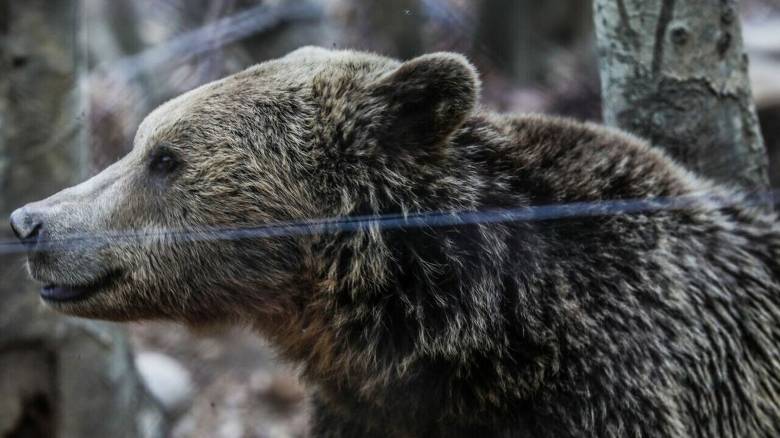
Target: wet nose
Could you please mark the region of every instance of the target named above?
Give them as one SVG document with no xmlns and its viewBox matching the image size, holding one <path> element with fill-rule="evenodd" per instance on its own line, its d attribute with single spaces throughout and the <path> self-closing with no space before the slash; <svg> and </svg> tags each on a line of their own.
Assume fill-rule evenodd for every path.
<svg viewBox="0 0 780 438">
<path fill-rule="evenodd" d="M 43 227 L 43 223 L 39 215 L 32 212 L 28 209 L 23 207 L 16 210 L 11 214 L 10 219 L 11 228 L 18 239 L 19 239 L 24 243 L 30 245 L 34 245 L 38 240 Z"/>
</svg>

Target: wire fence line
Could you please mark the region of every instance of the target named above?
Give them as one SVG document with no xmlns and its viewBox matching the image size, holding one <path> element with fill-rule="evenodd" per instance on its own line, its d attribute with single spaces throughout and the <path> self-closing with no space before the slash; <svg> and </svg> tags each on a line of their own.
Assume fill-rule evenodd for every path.
<svg viewBox="0 0 780 438">
<path fill-rule="evenodd" d="M 627 215 L 668 210 L 682 210 L 711 202 L 719 208 L 773 205 L 777 199 L 778 190 L 754 193 L 743 198 L 728 198 L 719 194 L 703 193 L 674 197 L 662 197 L 541 205 L 510 209 L 498 209 L 482 211 L 440 211 L 403 214 L 372 215 L 326 218 L 237 227 L 197 227 L 182 229 L 111 230 L 86 233 L 73 233 L 53 239 L 41 241 L 32 246 L 13 240 L 0 241 L 0 255 L 21 253 L 33 251 L 54 251 L 77 250 L 117 243 L 143 242 L 149 239 L 165 242 L 192 242 L 218 240 L 236 240 L 340 233 L 373 229 L 384 230 L 396 230 L 514 222 L 530 222 L 583 217 Z"/>
</svg>

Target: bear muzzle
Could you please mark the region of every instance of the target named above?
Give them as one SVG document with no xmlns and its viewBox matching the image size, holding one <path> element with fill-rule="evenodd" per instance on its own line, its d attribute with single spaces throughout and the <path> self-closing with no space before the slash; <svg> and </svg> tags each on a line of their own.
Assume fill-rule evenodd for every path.
<svg viewBox="0 0 780 438">
<path fill-rule="evenodd" d="M 55 237 L 58 226 L 57 217 L 45 202 L 36 202 L 15 210 L 10 217 L 11 230 L 24 246 L 27 252 L 27 265 L 32 277 L 43 285 L 40 291 L 40 296 L 44 301 L 63 303 L 83 300 L 115 285 L 122 276 L 122 271 L 118 269 L 109 269 L 96 263 L 95 250 L 108 243 L 99 238 L 85 239 L 83 235 L 65 233 L 61 236 Z"/>
<path fill-rule="evenodd" d="M 112 270 L 103 275 L 97 277 L 94 281 L 82 284 L 68 285 L 61 285 L 52 283 L 48 283 L 43 286 L 40 293 L 41 298 L 49 302 L 73 302 L 86 299 L 116 284 L 122 277 L 122 272 L 119 270 Z"/>
</svg>

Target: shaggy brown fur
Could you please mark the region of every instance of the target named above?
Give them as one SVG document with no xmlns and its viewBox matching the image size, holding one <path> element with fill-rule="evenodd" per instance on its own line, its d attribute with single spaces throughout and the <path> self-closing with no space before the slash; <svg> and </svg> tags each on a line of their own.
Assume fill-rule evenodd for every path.
<svg viewBox="0 0 780 438">
<path fill-rule="evenodd" d="M 269 338 L 287 360 L 300 364 L 312 393 L 314 437 L 415 437 L 780 437 L 780 264 L 780 235 L 773 219 L 750 207 L 742 196 L 695 177 L 640 140 L 616 131 L 542 116 L 503 116 L 476 109 L 479 84 L 475 71 L 461 55 L 431 54 L 402 63 L 370 54 L 306 48 L 182 95 L 153 112 L 140 126 L 133 152 L 89 181 L 14 213 L 13 224 L 31 247 L 31 275 L 49 285 L 42 294 L 49 305 L 72 315 L 115 320 L 166 318 L 197 326 L 220 321 L 247 324 Z"/>
</svg>

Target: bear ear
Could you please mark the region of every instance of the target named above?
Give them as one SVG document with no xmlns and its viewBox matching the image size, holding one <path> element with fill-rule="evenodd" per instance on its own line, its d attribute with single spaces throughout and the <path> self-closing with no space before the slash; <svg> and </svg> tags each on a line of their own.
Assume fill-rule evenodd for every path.
<svg viewBox="0 0 780 438">
<path fill-rule="evenodd" d="M 452 132 L 458 128 L 473 110 L 477 102 L 480 84 L 476 70 L 465 57 L 457 54 L 443 52 L 421 56 L 405 62 L 376 81 L 369 91 L 372 97 L 378 100 L 381 110 L 372 107 L 371 116 L 373 122 L 378 122 L 373 133 L 381 148 L 418 148 L 431 149 L 444 144 Z"/>
</svg>

